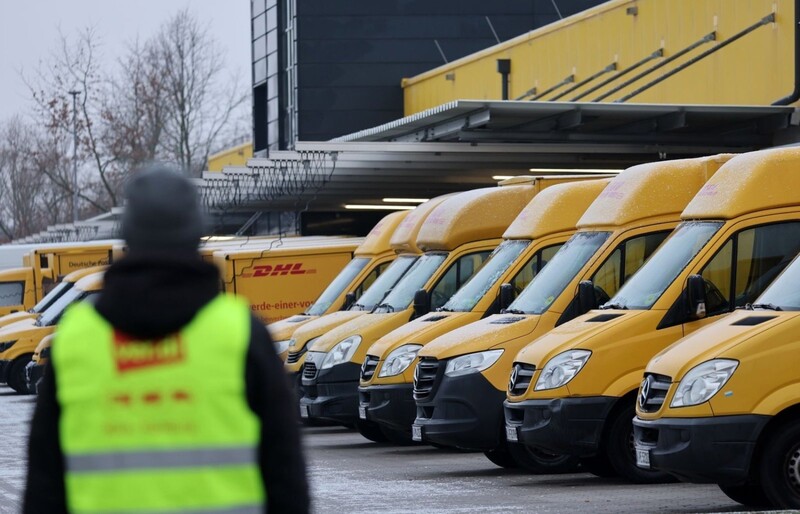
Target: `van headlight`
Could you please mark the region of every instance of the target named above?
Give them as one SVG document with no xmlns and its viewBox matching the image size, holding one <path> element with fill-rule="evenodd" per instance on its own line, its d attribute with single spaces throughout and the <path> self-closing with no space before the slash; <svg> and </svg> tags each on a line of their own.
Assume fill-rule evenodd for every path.
<svg viewBox="0 0 800 514">
<path fill-rule="evenodd" d="M 335 345 L 330 352 L 328 352 L 322 364 L 321 369 L 328 369 L 334 366 L 347 362 L 351 359 L 358 347 L 362 339 L 361 336 L 356 335 L 348 337 Z"/>
<path fill-rule="evenodd" d="M 714 359 L 698 365 L 690 370 L 680 382 L 670 405 L 672 407 L 681 407 L 697 405 L 709 400 L 722 388 L 732 375 L 738 366 L 738 361 L 727 359 Z"/>
<path fill-rule="evenodd" d="M 452 377 L 460 376 L 480 372 L 490 367 L 497 361 L 504 351 L 503 349 L 497 349 L 469 354 L 454 358 L 448 361 L 445 371 L 445 375 Z"/>
<path fill-rule="evenodd" d="M 277 354 L 281 354 L 287 351 L 291 341 L 290 339 L 286 340 L 274 341 L 275 350 Z"/>
<path fill-rule="evenodd" d="M 417 344 L 407 344 L 396 349 L 389 354 L 381 368 L 379 373 L 379 377 L 387 377 L 399 375 L 405 371 L 415 359 L 422 346 Z"/>
<path fill-rule="evenodd" d="M 586 363 L 591 355 L 591 352 L 586 350 L 571 350 L 562 353 L 550 359 L 544 367 L 536 384 L 535 391 L 555 389 L 565 385 L 576 376 Z"/>
</svg>

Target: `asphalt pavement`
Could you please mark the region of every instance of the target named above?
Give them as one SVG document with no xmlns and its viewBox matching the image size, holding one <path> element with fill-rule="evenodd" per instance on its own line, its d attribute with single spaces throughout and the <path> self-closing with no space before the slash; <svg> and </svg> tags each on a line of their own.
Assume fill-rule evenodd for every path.
<svg viewBox="0 0 800 514">
<path fill-rule="evenodd" d="M 636 486 L 616 480 L 602 479 L 586 474 L 536 476 L 496 467 L 481 454 L 448 451 L 426 446 L 394 446 L 369 442 L 355 432 L 341 428 L 303 428 L 315 513 L 355 513 L 378 512 L 382 514 L 422 512 L 428 513 L 515 512 L 546 513 L 645 513 L 733 512 L 746 510 L 722 494 L 715 486 L 679 484 Z M 10 389 L 0 386 L 0 513 L 15 513 L 20 511 L 20 497 L 24 487 L 26 440 L 35 396 L 16 396 Z"/>
</svg>

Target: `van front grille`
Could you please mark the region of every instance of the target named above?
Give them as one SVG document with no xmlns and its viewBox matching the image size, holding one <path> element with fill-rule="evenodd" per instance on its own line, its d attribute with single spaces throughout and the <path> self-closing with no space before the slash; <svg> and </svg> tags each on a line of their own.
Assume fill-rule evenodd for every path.
<svg viewBox="0 0 800 514">
<path fill-rule="evenodd" d="M 367 355 L 362 365 L 361 370 L 361 380 L 366 382 L 370 380 L 373 376 L 376 370 L 377 366 L 379 362 L 379 358 L 371 355 Z"/>
<path fill-rule="evenodd" d="M 437 377 L 439 373 L 440 363 L 436 358 L 428 358 L 422 357 L 415 368 L 413 384 L 413 396 L 415 400 L 419 400 L 427 398 L 431 393 L 435 384 Z"/>
<path fill-rule="evenodd" d="M 303 368 L 303 377 L 307 379 L 312 379 L 316 378 L 317 372 L 317 368 L 315 363 L 306 361 Z"/>
<path fill-rule="evenodd" d="M 523 363 L 515 363 L 512 369 L 509 382 L 508 389 L 509 393 L 514 396 L 519 396 L 523 394 L 528 390 L 536 368 L 535 365 Z"/>
<path fill-rule="evenodd" d="M 659 410 L 664 402 L 671 383 L 671 378 L 663 375 L 647 373 L 640 387 L 637 401 L 640 409 L 644 412 L 655 412 Z"/>
<path fill-rule="evenodd" d="M 302 356 L 307 352 L 309 346 L 304 346 L 300 351 L 288 353 L 286 362 L 289 364 L 293 364 L 299 361 Z"/>
</svg>

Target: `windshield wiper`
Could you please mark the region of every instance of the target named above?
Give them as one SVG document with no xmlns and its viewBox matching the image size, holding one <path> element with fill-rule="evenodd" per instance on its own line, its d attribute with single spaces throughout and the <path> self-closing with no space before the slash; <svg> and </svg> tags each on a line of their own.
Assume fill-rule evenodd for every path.
<svg viewBox="0 0 800 514">
<path fill-rule="evenodd" d="M 387 303 L 382 303 L 377 306 L 378 309 L 383 308 L 384 308 L 388 311 L 386 312 L 394 312 L 395 310 L 395 308 L 391 305 Z"/>
<path fill-rule="evenodd" d="M 454 312 L 454 310 L 443 306 L 444 307 L 438 307 L 440 308 L 436 309 L 437 311 L 450 312 Z"/>
<path fill-rule="evenodd" d="M 367 310 L 365 305 L 359 303 L 355 303 L 351 306 L 354 307 L 358 307 L 359 309 L 359 310 L 363 311 Z"/>
<path fill-rule="evenodd" d="M 528 314 L 524 311 L 519 309 L 505 309 L 501 312 L 507 314 L 512 314 L 523 315 Z"/>
<path fill-rule="evenodd" d="M 628 310 L 628 307 L 623 304 L 619 302 L 612 303 L 608 302 L 600 306 L 600 309 L 605 310 L 613 309 L 622 310 Z"/>
<path fill-rule="evenodd" d="M 750 305 L 751 309 L 757 308 L 778 311 L 782 311 L 783 309 L 781 307 L 771 303 L 756 303 Z"/>
</svg>

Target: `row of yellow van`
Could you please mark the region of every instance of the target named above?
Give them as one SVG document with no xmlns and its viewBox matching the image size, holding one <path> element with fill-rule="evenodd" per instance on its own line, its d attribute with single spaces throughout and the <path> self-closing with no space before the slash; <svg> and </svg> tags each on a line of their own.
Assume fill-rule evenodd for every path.
<svg viewBox="0 0 800 514">
<path fill-rule="evenodd" d="M 652 163 L 633 167 L 613 177 L 525 177 L 502 182 L 500 186 L 437 197 L 408 212 L 390 214 L 364 239 L 231 240 L 205 243 L 201 254 L 221 268 L 223 290 L 244 296 L 269 327 L 297 390 L 300 415 L 309 423 L 334 423 L 355 427 L 371 441 L 415 442 L 482 451 L 495 464 L 544 474 L 584 469 L 601 476 L 618 475 L 638 484 L 677 479 L 716 483 L 730 498 L 745 504 L 800 508 L 800 382 L 793 357 L 792 312 L 800 310 L 800 261 L 794 260 L 800 249 L 800 148 L 781 148 L 752 153 Z M 33 320 L 21 320 L 0 329 L 0 382 L 15 365 L 10 353 L 23 347 L 33 356 L 32 342 L 19 345 L 22 322 L 52 327 L 65 306 L 100 289 L 101 276 L 71 276 L 73 299 L 61 296 Z M 46 342 L 35 351 L 39 362 L 46 360 Z"/>
<path fill-rule="evenodd" d="M 390 232 L 406 213 L 389 215 L 367 238 L 314 237 L 274 238 L 217 238 L 206 241 L 201 247 L 201 257 L 220 266 L 223 290 L 247 296 L 254 312 L 267 322 L 283 318 L 303 310 L 320 315 L 338 310 L 344 303 L 367 287 L 385 267 L 394 254 L 388 247 L 385 230 Z M 0 271 L 0 289 L 14 293 L 2 297 L 6 315 L 0 318 L 0 381 L 20 393 L 34 392 L 43 372 L 43 367 L 49 357 L 52 335 L 56 324 L 67 307 L 75 302 L 93 298 L 102 290 L 102 278 L 106 265 L 125 254 L 123 242 L 112 242 L 52 247 L 42 246 L 25 256 L 21 268 Z"/>
<path fill-rule="evenodd" d="M 639 484 L 675 479 L 715 483 L 733 500 L 755 506 L 800 507 L 800 384 L 791 322 L 800 306 L 800 194 L 800 148 L 780 148 L 745 154 L 659 162 L 632 167 L 614 177 L 589 180 L 575 177 L 516 179 L 488 188 L 433 199 L 408 214 L 389 241 L 398 256 L 351 307 L 322 317 L 300 316 L 270 325 L 298 391 L 300 415 L 312 423 L 334 423 L 355 427 L 369 440 L 407 443 L 411 440 L 483 452 L 495 464 L 548 474 L 583 469 L 602 476 L 619 476 Z"/>
</svg>

